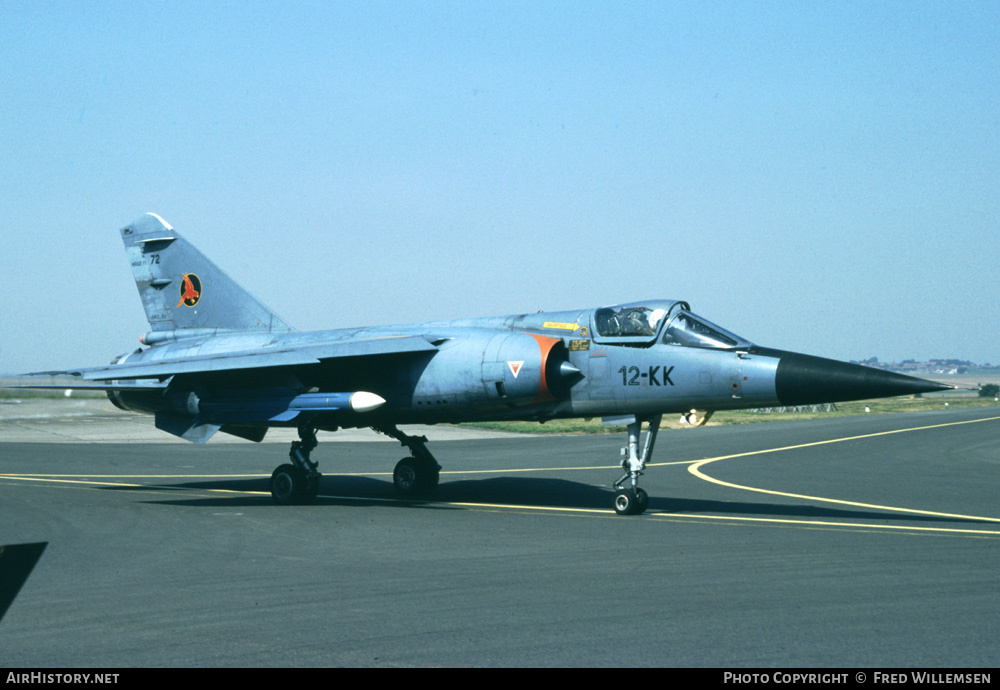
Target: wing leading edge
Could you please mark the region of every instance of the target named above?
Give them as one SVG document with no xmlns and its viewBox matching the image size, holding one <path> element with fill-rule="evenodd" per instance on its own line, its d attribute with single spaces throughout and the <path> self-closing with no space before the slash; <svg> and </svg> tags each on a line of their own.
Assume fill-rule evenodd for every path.
<svg viewBox="0 0 1000 690">
<path fill-rule="evenodd" d="M 175 375 L 318 364 L 327 360 L 349 357 L 426 352 L 436 352 L 437 348 L 427 338 L 419 336 L 400 336 L 394 337 L 334 341 L 317 345 L 289 346 L 271 350 L 244 350 L 206 355 L 183 356 L 146 362 L 124 362 L 101 367 L 77 369 L 60 372 L 40 372 L 48 375 L 59 374 L 76 376 L 88 381 L 104 381 L 138 379 L 165 379 Z"/>
</svg>

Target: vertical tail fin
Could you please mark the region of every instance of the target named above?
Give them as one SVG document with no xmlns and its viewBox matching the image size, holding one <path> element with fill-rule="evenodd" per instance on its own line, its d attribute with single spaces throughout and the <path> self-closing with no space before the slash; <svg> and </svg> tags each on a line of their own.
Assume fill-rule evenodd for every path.
<svg viewBox="0 0 1000 690">
<path fill-rule="evenodd" d="M 284 332 L 294 330 L 272 311 L 239 285 L 176 232 L 172 227 L 156 214 L 149 213 L 120 230 L 126 251 L 143 305 L 152 331 L 182 331 L 190 329 L 224 329 L 269 332 Z"/>
</svg>

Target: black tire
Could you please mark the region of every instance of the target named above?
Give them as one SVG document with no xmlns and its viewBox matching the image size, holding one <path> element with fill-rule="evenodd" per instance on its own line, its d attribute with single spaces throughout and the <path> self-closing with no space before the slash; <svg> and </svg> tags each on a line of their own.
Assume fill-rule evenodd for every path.
<svg viewBox="0 0 1000 690">
<path fill-rule="evenodd" d="M 417 460 L 421 468 L 422 482 L 421 489 L 424 495 L 428 495 L 432 494 L 439 484 L 440 474 L 440 467 L 435 462 L 430 460 L 423 461 Z"/>
<path fill-rule="evenodd" d="M 407 457 L 400 460 L 394 469 L 393 480 L 396 491 L 403 498 L 425 497 L 431 494 L 439 482 L 439 469 L 435 463 L 424 461 L 411 457 Z"/>
<path fill-rule="evenodd" d="M 649 504 L 649 497 L 647 492 L 641 488 L 636 488 L 636 502 L 634 514 L 638 515 L 644 513 Z"/>
<path fill-rule="evenodd" d="M 638 502 L 636 497 L 631 489 L 621 489 L 616 492 L 614 500 L 614 506 L 615 512 L 619 515 L 630 515 L 635 514 Z"/>
<path fill-rule="evenodd" d="M 319 493 L 321 474 L 315 473 L 305 477 L 301 498 L 303 503 L 310 503 L 314 502 Z"/>
<path fill-rule="evenodd" d="M 305 483 L 305 475 L 292 464 L 282 464 L 272 474 L 269 487 L 273 500 L 280 505 L 290 505 L 298 503 Z"/>
</svg>

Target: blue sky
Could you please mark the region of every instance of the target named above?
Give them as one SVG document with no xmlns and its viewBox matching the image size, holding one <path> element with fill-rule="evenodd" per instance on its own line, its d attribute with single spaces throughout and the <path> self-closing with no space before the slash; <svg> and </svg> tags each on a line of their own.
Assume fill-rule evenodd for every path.
<svg viewBox="0 0 1000 690">
<path fill-rule="evenodd" d="M 0 272 L 8 289 L 0 305 L 0 371 L 11 372 L 99 364 L 133 348 L 147 327 L 116 229 L 147 211 L 155 211 L 298 329 L 315 329 L 588 307 L 651 298 L 685 298 L 696 312 L 760 344 L 843 359 L 956 357 L 998 364 L 1000 167 L 1000 5 L 994 2 L 812 2 L 494 3 L 462 2 L 134 3 L 0 2 Z"/>
</svg>

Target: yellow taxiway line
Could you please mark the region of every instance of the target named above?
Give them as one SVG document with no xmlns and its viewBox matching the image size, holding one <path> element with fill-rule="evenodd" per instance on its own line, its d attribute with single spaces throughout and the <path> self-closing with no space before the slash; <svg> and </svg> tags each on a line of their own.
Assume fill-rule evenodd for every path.
<svg viewBox="0 0 1000 690">
<path fill-rule="evenodd" d="M 731 483 L 709 476 L 701 471 L 702 467 L 711 463 L 732 459 L 845 442 L 849 441 L 938 428 L 1000 420 L 1000 416 L 981 419 L 947 423 L 887 431 L 769 449 L 703 459 L 689 464 L 688 471 L 700 479 L 719 485 L 742 490 L 820 502 L 919 515 L 964 519 L 1000 523 L 1000 518 L 967 515 L 889 506 L 780 491 Z"/>
<path fill-rule="evenodd" d="M 967 515 L 889 506 L 786 492 L 730 483 L 707 475 L 700 468 L 715 462 L 909 432 L 999 420 L 1000 416 L 981 419 L 894 430 L 688 461 L 652 463 L 648 466 L 688 465 L 688 471 L 699 479 L 730 488 L 806 500 L 910 514 L 1000 523 L 1000 518 Z M 192 480 L 261 478 L 261 474 L 153 474 L 129 475 L 85 474 L 0 474 L 0 481 L 7 480 L 90 486 L 112 486 L 140 490 L 159 489 L 267 496 L 269 492 L 240 490 L 163 486 L 105 480 L 112 479 L 183 479 Z M 646 513 L 651 518 L 670 521 L 718 521 L 734 523 L 758 523 L 818 528 L 841 528 L 886 531 L 896 531 L 996 537 L 1000 535 L 1000 530 L 952 528 L 811 520 L 654 512 Z M 498 510 L 603 517 L 613 516 L 613 510 L 510 504 L 426 501 L 430 504 L 482 510 Z M 452 470 L 441 474 L 489 474 L 570 471 L 592 471 L 601 467 L 575 467 L 529 468 L 501 470 Z M 413 503 L 418 501 L 387 498 L 322 495 L 325 499 L 393 503 Z M 392 473 L 340 473 L 336 476 L 380 476 Z"/>
</svg>

